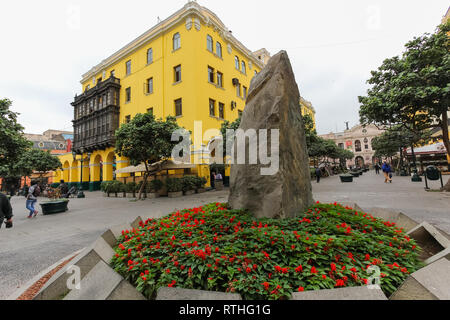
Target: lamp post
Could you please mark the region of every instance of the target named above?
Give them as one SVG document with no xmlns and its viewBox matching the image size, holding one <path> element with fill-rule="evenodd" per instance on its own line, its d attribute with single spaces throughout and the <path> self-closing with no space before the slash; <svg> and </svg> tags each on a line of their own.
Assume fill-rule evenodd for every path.
<svg viewBox="0 0 450 320">
<path fill-rule="evenodd" d="M 85 196 L 83 190 L 83 165 L 84 159 L 83 155 L 84 153 L 84 149 L 82 148 L 80 149 L 81 155 L 81 160 L 80 158 L 81 166 L 80 185 L 80 190 L 78 193 L 77 197 L 80 198 L 84 198 Z M 72 153 L 74 161 L 76 160 L 77 151 L 73 150 Z M 91 157 L 91 153 L 89 151 L 87 160 L 89 161 L 90 157 Z"/>
</svg>

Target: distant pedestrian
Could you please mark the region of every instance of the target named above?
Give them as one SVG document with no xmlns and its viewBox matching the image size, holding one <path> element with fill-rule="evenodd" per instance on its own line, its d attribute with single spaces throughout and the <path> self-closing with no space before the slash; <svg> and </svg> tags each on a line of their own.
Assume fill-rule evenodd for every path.
<svg viewBox="0 0 450 320">
<path fill-rule="evenodd" d="M 211 186 L 214 190 L 215 189 L 215 185 L 216 175 L 215 171 L 212 171 L 211 174 Z"/>
<path fill-rule="evenodd" d="M 64 180 L 60 180 L 60 186 L 59 184 L 60 193 L 61 197 L 63 195 L 66 195 L 69 191 L 69 189 L 67 185 Z"/>
<path fill-rule="evenodd" d="M 12 208 L 9 200 L 5 194 L 1 193 L 0 194 L 0 229 L 5 219 L 6 228 L 11 228 L 12 226 L 12 216 L 13 218 Z"/>
<path fill-rule="evenodd" d="M 218 172 L 215 176 L 215 180 L 221 181 L 222 179 L 223 181 L 223 178 L 220 172 Z"/>
<path fill-rule="evenodd" d="M 321 171 L 317 166 L 315 169 L 316 179 L 317 183 L 321 182 L 320 181 L 321 175 Z"/>
<path fill-rule="evenodd" d="M 37 198 L 40 194 L 40 188 L 36 181 L 32 181 L 29 190 L 27 197 L 26 203 L 26 207 L 30 212 L 28 218 L 32 218 L 33 216 L 35 217 L 38 213 L 38 211 L 34 207 L 37 201 Z"/>
<path fill-rule="evenodd" d="M 383 173 L 385 177 L 385 181 L 383 182 L 387 183 L 389 181 L 391 184 L 392 182 L 392 169 L 389 163 L 385 162 L 384 161 L 382 168 Z"/>
<path fill-rule="evenodd" d="M 375 169 L 377 176 L 380 172 L 380 165 L 377 163 L 376 162 Z"/>
</svg>

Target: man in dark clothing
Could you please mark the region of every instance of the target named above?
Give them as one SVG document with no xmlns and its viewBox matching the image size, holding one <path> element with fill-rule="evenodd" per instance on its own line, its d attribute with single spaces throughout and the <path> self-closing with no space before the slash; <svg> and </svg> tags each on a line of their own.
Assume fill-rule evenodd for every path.
<svg viewBox="0 0 450 320">
<path fill-rule="evenodd" d="M 61 180 L 60 183 L 60 187 L 59 185 L 61 197 L 63 195 L 66 195 L 69 191 L 69 189 L 67 185 L 64 180 Z"/>
<path fill-rule="evenodd" d="M 376 162 L 375 168 L 376 174 L 379 174 L 380 168 L 379 164 L 377 163 Z"/>
<path fill-rule="evenodd" d="M 321 170 L 317 167 L 315 170 L 317 182 L 318 183 L 320 182 L 321 174 Z"/>
<path fill-rule="evenodd" d="M 12 219 L 13 215 L 12 212 L 12 208 L 9 200 L 6 195 L 5 195 L 2 193 L 0 193 L 0 229 L 6 217 L 7 223 L 12 223 Z"/>
</svg>

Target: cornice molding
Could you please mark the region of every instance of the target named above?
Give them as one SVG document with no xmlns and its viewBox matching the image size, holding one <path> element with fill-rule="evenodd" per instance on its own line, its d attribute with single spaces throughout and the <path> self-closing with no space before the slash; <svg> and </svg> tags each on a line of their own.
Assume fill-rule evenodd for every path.
<svg viewBox="0 0 450 320">
<path fill-rule="evenodd" d="M 97 73 L 105 71 L 105 69 L 137 50 L 147 43 L 157 38 L 164 32 L 166 32 L 180 23 L 186 24 L 187 19 L 194 18 L 194 25 L 197 31 L 201 29 L 197 17 L 207 26 L 211 27 L 220 34 L 224 41 L 230 43 L 241 52 L 244 56 L 262 69 L 264 65 L 257 57 L 238 40 L 233 36 L 219 18 L 213 12 L 206 8 L 199 5 L 195 2 L 188 2 L 185 6 L 138 37 L 92 68 L 82 76 L 81 84 L 95 77 Z M 212 15 L 211 19 L 208 15 Z"/>
</svg>

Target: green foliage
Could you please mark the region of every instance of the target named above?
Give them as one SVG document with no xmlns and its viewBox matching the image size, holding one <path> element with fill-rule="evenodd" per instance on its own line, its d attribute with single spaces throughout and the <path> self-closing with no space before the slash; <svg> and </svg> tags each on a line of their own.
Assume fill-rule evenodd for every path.
<svg viewBox="0 0 450 320">
<path fill-rule="evenodd" d="M 182 188 L 183 191 L 195 190 L 196 188 L 196 178 L 197 177 L 188 175 L 181 178 Z"/>
<path fill-rule="evenodd" d="M 426 34 L 409 42 L 405 45 L 406 50 L 401 57 L 397 56 L 385 60 L 377 70 L 371 72 L 371 77 L 367 82 L 373 86 L 367 91 L 367 95 L 359 97 L 360 107 L 360 121 L 364 124 L 372 123 L 389 127 L 398 125 L 419 135 L 428 129 L 441 127 L 444 139 L 448 136 L 448 120 L 447 113 L 450 109 L 450 43 L 448 35 L 450 31 L 450 20 L 445 25 L 441 25 L 434 34 Z M 447 138 L 443 141 L 450 156 L 450 144 Z"/>
<path fill-rule="evenodd" d="M 293 291 L 328 289 L 343 286 L 348 287 L 366 285 L 371 274 L 366 269 L 373 264 L 379 267 L 381 274 L 381 287 L 385 293 L 390 294 L 412 273 L 422 266 L 418 259 L 419 249 L 414 241 L 393 223 L 375 218 L 368 214 L 335 204 L 316 204 L 295 218 L 283 219 L 257 219 L 249 212 L 228 209 L 224 204 L 216 203 L 197 208 L 180 210 L 160 219 L 143 221 L 137 229 L 123 231 L 111 263 L 113 268 L 133 284 L 148 298 L 154 298 L 158 288 L 167 286 L 194 289 L 239 293 L 246 299 L 288 299 Z"/>
<path fill-rule="evenodd" d="M 134 193 L 136 189 L 137 184 L 134 182 L 130 182 L 125 185 L 125 189 L 127 193 Z"/>
<path fill-rule="evenodd" d="M 207 182 L 207 179 L 204 177 L 195 177 L 194 182 L 196 190 L 197 189 L 205 188 L 204 187 Z"/>
<path fill-rule="evenodd" d="M 237 119 L 232 122 L 230 122 L 227 120 L 223 121 L 220 129 L 222 137 L 223 145 L 223 155 L 225 158 L 226 152 L 226 147 L 227 143 L 233 143 L 234 136 L 228 136 L 226 134 L 226 130 L 236 130 L 239 128 L 241 121 L 241 117 L 238 117 Z"/>
<path fill-rule="evenodd" d="M 155 193 L 162 189 L 164 185 L 164 184 L 161 180 L 157 179 L 152 179 L 147 186 L 147 192 Z"/>
<path fill-rule="evenodd" d="M 18 114 L 10 110 L 12 103 L 9 99 L 0 99 L 0 177 L 13 177 L 20 176 L 21 168 L 16 167 L 16 163 L 22 154 L 32 145 L 31 142 L 27 141 L 23 134 L 23 128 L 17 121 Z"/>
<path fill-rule="evenodd" d="M 113 180 L 115 181 L 105 182 L 104 185 L 105 192 L 110 193 L 117 193 L 124 192 L 125 190 L 125 185 L 121 182 L 117 180 Z"/>
<path fill-rule="evenodd" d="M 167 178 L 165 183 L 168 192 L 179 192 L 183 190 L 182 178 Z"/>
</svg>

